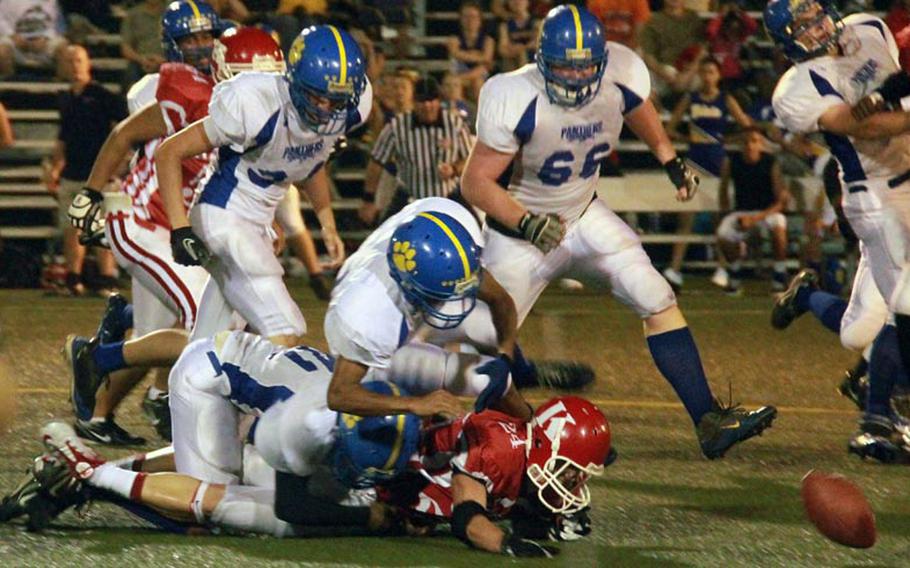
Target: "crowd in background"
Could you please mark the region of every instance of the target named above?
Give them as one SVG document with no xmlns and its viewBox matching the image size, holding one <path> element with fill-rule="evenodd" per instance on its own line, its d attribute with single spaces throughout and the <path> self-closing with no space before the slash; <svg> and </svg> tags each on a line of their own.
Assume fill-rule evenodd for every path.
<svg viewBox="0 0 910 568">
<path fill-rule="evenodd" d="M 821 234 L 819 203 L 803 197 L 803 179 L 812 178 L 815 162 L 824 151 L 817 143 L 782 132 L 775 126 L 770 100 L 774 85 L 789 63 L 778 53 L 760 54 L 758 49 L 765 39 L 760 20 L 749 13 L 764 9 L 760 0 L 591 0 L 574 2 L 585 5 L 602 21 L 608 39 L 639 51 L 651 75 L 653 101 L 663 113 L 670 136 L 684 145 L 686 157 L 706 176 L 721 176 L 729 148 L 745 149 L 743 131 L 763 133 L 764 150 L 777 152 L 776 165 L 786 180 L 788 203 L 772 206 L 807 213 L 806 233 Z M 433 43 L 450 61 L 449 69 L 430 78 L 407 61 L 424 56 L 422 42 L 416 42 L 414 0 L 210 0 L 221 18 L 274 31 L 285 51 L 301 28 L 314 23 L 333 23 L 351 31 L 367 58 L 367 73 L 374 87 L 376 109 L 360 139 L 367 147 L 391 137 L 387 131 L 396 116 L 416 113 L 413 123 L 422 129 L 439 126 L 435 112 L 425 112 L 427 101 L 438 100 L 440 112 L 460 117 L 454 128 L 473 129 L 479 90 L 489 75 L 518 68 L 534 60 L 539 22 L 557 2 L 550 0 L 466 0 L 458 4 L 427 0 L 426 9 L 458 10 L 454 34 Z M 54 76 L 72 82 L 72 45 L 79 45 L 91 33 L 118 33 L 121 37 L 120 54 L 128 64 L 123 76 L 123 92 L 146 73 L 154 72 L 164 60 L 160 39 L 160 17 L 168 0 L 101 1 L 97 0 L 0 0 L 0 77 L 37 73 L 39 78 Z M 873 10 L 886 12 L 885 21 L 898 38 L 902 64 L 910 70 L 910 0 L 863 2 L 852 0 L 841 5 L 842 11 Z M 406 199 L 417 196 L 400 181 L 416 177 L 399 169 L 408 157 L 391 155 L 388 148 L 371 153 L 381 157 L 382 174 L 372 169 L 367 197 L 377 189 L 380 174 Z M 638 222 L 644 231 L 663 223 L 682 233 L 715 231 L 721 219 L 711 215 L 681 215 Z M 681 269 L 689 248 L 682 242 L 674 247 L 665 276 L 676 286 L 682 286 Z M 57 191 L 67 161 L 59 145 L 46 181 L 49 190 Z M 451 190 L 458 175 L 460 155 L 431 185 Z M 800 253 L 805 263 L 820 263 L 817 238 L 813 237 Z M 373 201 L 366 201 L 359 217 L 368 224 L 382 219 Z M 1 145 L 12 143 L 12 135 L 6 121 L 0 120 Z M 77 103 L 82 89 L 75 85 L 60 105 Z M 614 153 L 604 172 L 613 174 L 622 166 Z M 780 265 L 775 263 L 775 287 L 780 287 Z M 774 258 L 779 261 L 780 243 L 774 243 Z M 729 288 L 730 279 L 722 275 L 721 282 Z M 710 248 L 696 253 L 712 257 Z M 418 84 L 422 94 L 414 100 Z M 60 139 L 66 138 L 62 124 Z M 405 63 L 390 65 L 392 59 Z"/>
</svg>

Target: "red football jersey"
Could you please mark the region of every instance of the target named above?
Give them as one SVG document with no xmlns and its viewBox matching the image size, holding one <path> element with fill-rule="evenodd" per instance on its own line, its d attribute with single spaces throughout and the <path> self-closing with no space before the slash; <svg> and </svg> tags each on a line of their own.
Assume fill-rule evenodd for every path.
<svg viewBox="0 0 910 568">
<path fill-rule="evenodd" d="M 156 98 L 170 135 L 207 115 L 209 102 L 214 84 L 213 80 L 192 67 L 181 63 L 168 63 L 161 66 Z M 170 225 L 159 193 L 154 158 L 154 153 L 163 138 L 148 141 L 143 148 L 142 155 L 123 182 L 122 189 L 132 198 L 134 218 L 139 224 L 157 225 L 170 230 Z M 197 187 L 204 175 L 210 160 L 210 153 L 182 160 L 184 206 L 190 208 Z"/>
<path fill-rule="evenodd" d="M 497 516 L 505 515 L 519 497 L 525 472 L 527 427 L 525 422 L 502 413 L 490 410 L 477 414 L 470 414 L 454 422 L 429 431 L 419 453 L 419 459 L 410 464 L 429 482 L 415 497 L 409 496 L 406 502 L 402 502 L 403 495 L 383 495 L 392 502 L 426 515 L 449 518 L 452 511 L 451 481 L 453 473 L 463 473 L 484 484 L 489 498 L 490 511 Z"/>
</svg>

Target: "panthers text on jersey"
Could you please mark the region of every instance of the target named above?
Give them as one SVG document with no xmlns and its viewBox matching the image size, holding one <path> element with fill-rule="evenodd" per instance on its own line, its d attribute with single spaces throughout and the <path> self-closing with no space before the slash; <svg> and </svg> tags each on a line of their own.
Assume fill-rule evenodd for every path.
<svg viewBox="0 0 910 568">
<path fill-rule="evenodd" d="M 650 95 L 650 78 L 644 63 L 633 51 L 619 44 L 607 42 L 607 64 L 599 90 L 590 102 L 579 108 L 566 108 L 550 102 L 546 93 L 544 79 L 536 65 L 530 64 L 510 73 L 494 76 L 485 83 L 480 94 L 477 117 L 477 139 L 497 151 L 516 155 L 507 189 L 532 213 L 555 213 L 569 223 L 578 219 L 593 199 L 601 163 L 617 146 L 623 123 L 623 115 L 637 108 Z"/>
<path fill-rule="evenodd" d="M 373 368 L 384 369 L 389 368 L 393 353 L 405 343 L 419 322 L 419 316 L 405 299 L 388 271 L 387 251 L 392 234 L 401 223 L 419 213 L 433 211 L 447 214 L 464 226 L 479 247 L 483 247 L 483 240 L 477 220 L 465 207 L 448 198 L 431 197 L 415 201 L 380 225 L 347 260 L 340 271 L 325 319 L 325 334 L 332 354 Z"/>
<path fill-rule="evenodd" d="M 795 64 L 780 79 L 772 99 L 774 110 L 778 118 L 788 130 L 800 133 L 819 131 L 818 119 L 831 107 L 846 103 L 852 105 L 879 86 L 889 74 L 899 70 L 898 53 L 894 38 L 882 20 L 867 14 L 855 14 L 844 18 L 844 30 L 840 41 L 844 55 L 819 57 Z M 903 173 L 910 169 L 910 133 L 885 139 L 860 140 L 845 136 L 822 132 L 827 144 L 841 167 L 841 178 L 846 184 L 879 178 L 889 178 Z"/>
<path fill-rule="evenodd" d="M 410 467 L 417 470 L 426 482 L 415 496 L 416 487 L 394 487 L 379 491 L 380 499 L 421 514 L 436 517 L 449 518 L 452 512 L 452 474 L 466 474 L 485 486 L 488 497 L 488 508 L 495 516 L 505 516 L 520 496 L 525 471 L 526 457 L 527 423 L 497 411 L 488 410 L 478 414 L 470 414 L 449 424 L 427 431 L 417 456 L 410 462 Z"/>
<path fill-rule="evenodd" d="M 180 63 L 167 63 L 162 65 L 156 81 L 148 81 L 156 84 L 155 97 L 160 107 L 169 135 L 206 116 L 213 86 L 212 79 L 190 66 Z M 158 226 L 170 230 L 170 225 L 159 194 L 154 157 L 154 151 L 164 138 L 157 138 L 146 143 L 138 160 L 122 183 L 122 190 L 129 195 L 133 204 L 134 222 L 147 228 Z M 204 176 L 211 157 L 209 153 L 182 160 L 184 206 L 188 208 L 192 202 L 199 183 Z M 135 101 L 144 95 L 139 93 Z M 156 76 L 147 74 L 147 79 Z"/>
<path fill-rule="evenodd" d="M 231 210 L 242 218 L 258 224 L 269 224 L 290 183 L 308 179 L 324 165 L 341 133 L 331 136 L 318 134 L 305 126 L 290 99 L 287 81 L 281 74 L 246 72 L 216 86 L 210 103 L 209 118 L 203 122 L 206 134 L 211 144 L 218 148 L 218 161 L 215 171 L 205 183 L 200 202 Z M 369 115 L 372 103 L 372 89 L 368 82 L 358 107 L 349 110 L 346 131 L 359 126 Z"/>
</svg>

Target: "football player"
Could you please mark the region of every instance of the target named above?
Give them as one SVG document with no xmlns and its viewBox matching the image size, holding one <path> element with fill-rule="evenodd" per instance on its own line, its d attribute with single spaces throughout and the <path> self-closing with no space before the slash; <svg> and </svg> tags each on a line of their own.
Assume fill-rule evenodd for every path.
<svg viewBox="0 0 910 568">
<path fill-rule="evenodd" d="M 859 433 L 851 439 L 849 451 L 884 461 L 902 461 L 907 452 L 897 417 L 892 412 L 890 401 L 896 380 L 906 378 L 906 365 L 900 356 L 905 332 L 910 333 L 910 277 L 905 258 L 910 211 L 910 113 L 899 111 L 882 112 L 863 118 L 864 97 L 871 92 L 880 100 L 899 104 L 900 90 L 893 81 L 904 82 L 904 94 L 910 93 L 904 73 L 900 69 L 894 37 L 881 20 L 868 14 L 854 14 L 842 19 L 828 0 L 771 0 L 763 14 L 768 33 L 794 63 L 777 84 L 772 101 L 776 114 L 788 130 L 799 133 L 822 131 L 839 166 L 843 192 L 843 211 L 863 246 L 871 274 L 897 325 L 885 325 L 874 341 L 870 359 L 870 388 Z"/>
<path fill-rule="evenodd" d="M 680 201 L 692 199 L 699 180 L 676 154 L 649 98 L 651 89 L 648 72 L 640 57 L 623 45 L 605 41 L 602 24 L 586 9 L 569 5 L 552 8 L 542 25 L 536 63 L 489 79 L 480 93 L 477 127 L 477 141 L 463 173 L 462 188 L 466 200 L 486 213 L 484 265 L 516 301 L 520 325 L 548 283 L 571 270 L 594 272 L 610 283 L 614 296 L 634 310 L 643 320 L 647 343 L 656 366 L 676 391 L 695 425 L 702 452 L 710 459 L 722 457 L 730 447 L 759 433 L 771 424 L 777 409 L 767 406 L 754 411 L 720 405 L 711 393 L 694 340 L 667 281 L 654 269 L 636 233 L 594 195 L 601 162 L 617 147 L 623 123 L 645 141 L 664 168 Z M 507 189 L 497 182 L 512 167 Z"/>
<path fill-rule="evenodd" d="M 575 516 L 590 505 L 589 478 L 602 475 L 610 450 L 611 433 L 608 421 L 597 407 L 583 398 L 568 396 L 551 399 L 539 407 L 528 423 L 492 410 L 466 416 L 450 424 L 429 429 L 417 461 L 412 464 L 415 475 L 401 478 L 380 489 L 380 498 L 404 509 L 418 526 L 448 521 L 455 536 L 474 548 L 513 556 L 530 557 L 553 556 L 557 550 L 526 540 L 522 535 L 503 531 L 493 522 L 508 516 L 516 502 L 523 499 L 544 510 L 551 521 L 544 534 L 555 540 L 573 540 L 591 531 L 585 514 Z"/>
<path fill-rule="evenodd" d="M 173 260 L 169 243 L 169 223 L 158 192 L 154 151 L 164 138 L 207 114 L 214 79 L 192 66 L 177 61 L 163 65 L 157 77 L 155 99 L 116 127 L 100 151 L 85 187 L 70 208 L 71 218 L 90 234 L 99 232 L 101 225 L 119 263 L 133 278 L 133 333 L 138 336 L 179 324 L 187 330 L 195 325 L 197 308 L 208 273 L 200 267 L 180 265 Z M 107 356 L 112 350 L 99 350 L 97 344 L 72 335 L 64 348 L 74 370 L 74 405 L 77 416 L 76 428 L 80 435 L 97 442 L 119 445 L 142 443 L 116 425 L 112 416 L 122 398 L 145 373 L 142 369 L 114 377 L 110 386 L 102 391 L 93 410 L 86 402 L 83 391 L 95 392 L 98 377 L 86 376 L 87 358 L 94 358 L 104 375 L 115 367 L 119 359 Z M 214 66 L 216 80 L 224 80 L 241 71 L 252 70 L 275 73 L 284 70 L 283 58 L 279 47 L 269 34 L 255 28 L 233 28 L 220 36 L 213 56 L 202 56 L 197 48 L 181 58 Z M 207 37 L 220 26 L 214 13 L 206 4 L 194 4 L 202 20 L 179 16 L 191 2 L 171 6 L 163 17 L 166 45 L 177 44 L 172 38 L 181 30 L 197 29 Z M 143 404 L 155 418 L 162 436 L 169 438 L 166 372 L 158 371 L 158 379 Z M 181 163 L 183 206 L 188 208 L 209 162 L 209 155 L 185 158 Z M 132 148 L 144 143 L 142 154 L 117 192 L 101 192 Z"/>
<path fill-rule="evenodd" d="M 562 362 L 530 364 L 516 344 L 516 315 L 513 301 L 490 274 L 482 269 L 480 259 L 483 242 L 478 222 L 469 210 L 452 199 L 433 197 L 414 201 L 375 230 L 341 268 L 325 320 L 324 331 L 332 354 L 337 360 L 328 398 L 331 409 L 363 415 L 408 411 L 425 417 L 438 413 L 460 415 L 461 405 L 452 393 L 476 398 L 476 411 L 501 402 L 503 411 L 528 420 L 530 411 L 514 387 L 541 385 L 575 389 L 593 380 L 593 372 L 584 365 Z M 358 384 L 366 377 L 390 379 L 418 396 L 392 399 L 364 391 Z M 448 352 L 438 345 L 465 341 L 494 357 Z"/>
<path fill-rule="evenodd" d="M 205 265 L 213 277 L 205 289 L 194 337 L 205 337 L 227 328 L 234 309 L 256 331 L 282 345 L 295 345 L 306 331 L 304 319 L 281 278 L 283 271 L 273 253 L 269 227 L 290 183 L 300 179 L 299 187 L 309 196 L 322 226 L 323 237 L 330 255 L 338 263 L 344 257 L 344 247 L 335 227 L 325 163 L 338 137 L 365 122 L 372 106 L 372 90 L 365 74 L 365 61 L 354 39 L 346 32 L 328 24 L 304 29 L 289 50 L 287 75 L 246 73 L 218 85 L 213 94 L 207 118 L 196 122 L 163 143 L 156 152 L 158 180 L 171 228 L 171 246 L 176 262 L 186 265 Z M 181 202 L 180 164 L 183 159 L 219 148 L 217 163 L 189 217 Z"/>
</svg>

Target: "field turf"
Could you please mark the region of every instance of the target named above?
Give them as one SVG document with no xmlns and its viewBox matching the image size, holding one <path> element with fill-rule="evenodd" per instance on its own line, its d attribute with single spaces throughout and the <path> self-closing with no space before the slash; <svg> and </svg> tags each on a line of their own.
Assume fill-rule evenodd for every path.
<svg viewBox="0 0 910 568">
<path fill-rule="evenodd" d="M 533 357 L 580 359 L 594 365 L 599 381 L 587 394 L 608 414 L 620 459 L 593 485 L 593 535 L 581 542 L 564 544 L 559 559 L 521 565 L 609 566 L 910 566 L 910 468 L 888 467 L 848 457 L 844 448 L 858 418 L 853 406 L 836 394 L 835 385 L 856 357 L 840 348 L 837 338 L 807 315 L 785 332 L 774 331 L 768 323 L 770 300 L 765 283 L 753 283 L 745 297 L 729 298 L 700 282 L 679 298 L 700 348 L 715 393 L 725 401 L 731 386 L 734 402 L 778 405 L 780 415 L 771 431 L 732 450 L 724 460 L 709 462 L 699 452 L 691 425 L 670 387 L 654 369 L 636 317 L 608 296 L 593 292 L 547 292 L 526 322 L 520 335 L 526 352 Z M 279 541 L 260 537 L 182 537 L 158 533 L 109 505 L 96 504 L 81 518 L 66 512 L 46 534 L 27 534 L 19 524 L 0 526 L 0 566 L 226 566 L 230 565 L 365 566 L 478 566 L 515 565 L 509 560 L 471 551 L 449 536 L 420 539 L 316 538 Z M 1 291 L 0 298 L 0 353 L 6 360 L 6 380 L 16 386 L 1 393 L 18 399 L 18 412 L 9 429 L 0 435 L 0 493 L 11 491 L 30 459 L 41 450 L 36 436 L 41 424 L 54 417 L 69 418 L 68 375 L 58 352 L 67 333 L 92 333 L 104 304 L 98 299 L 47 298 L 36 291 Z M 805 519 L 799 499 L 799 479 L 812 468 L 845 474 L 861 485 L 877 514 L 879 541 L 871 550 L 853 550 L 825 541 Z M 321 326 L 325 307 L 302 285 L 293 286 L 307 318 L 311 345 L 325 348 Z M 122 409 L 118 419 L 129 429 L 155 441 L 155 435 L 139 411 L 138 389 Z M 529 390 L 528 396 L 538 402 L 549 393 Z M 106 455 L 118 456 L 126 452 L 103 450 Z"/>
</svg>

